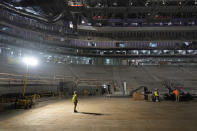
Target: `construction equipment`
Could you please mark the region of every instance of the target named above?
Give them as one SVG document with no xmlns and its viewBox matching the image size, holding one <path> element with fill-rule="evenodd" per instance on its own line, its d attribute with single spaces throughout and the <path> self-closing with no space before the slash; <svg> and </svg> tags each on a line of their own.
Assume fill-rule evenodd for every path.
<svg viewBox="0 0 197 131">
<path fill-rule="evenodd" d="M 24 107 L 22 108 L 28 109 L 32 107 L 33 103 L 32 99 L 29 99 L 25 97 L 17 99 L 16 98 L 15 107 L 15 108 L 19 108 Z"/>
<path fill-rule="evenodd" d="M 176 99 L 175 94 L 173 94 L 173 90 L 178 89 L 180 90 L 180 101 L 185 101 L 194 100 L 192 99 L 197 98 L 197 96 L 194 94 L 188 93 L 190 92 L 185 93 L 182 89 L 183 87 L 176 86 L 176 84 L 175 84 L 171 81 L 165 81 L 161 84 L 165 87 L 163 88 L 167 88 L 168 89 L 168 93 L 165 93 L 164 95 L 164 99 L 166 100 L 170 100 L 175 101 Z"/>
<path fill-rule="evenodd" d="M 27 93 L 25 97 L 21 96 L 21 94 L 17 93 L 8 93 L 10 94 L 5 94 L 1 95 L 0 99 L 0 103 L 4 104 L 8 103 L 7 104 L 9 103 L 13 105 L 14 105 L 15 108 L 23 108 L 28 109 L 32 107 L 32 105 L 36 104 L 36 100 L 40 98 L 40 95 L 31 93 Z"/>
<path fill-rule="evenodd" d="M 36 100 L 40 98 L 40 95 L 36 94 L 32 94 L 34 95 L 23 96 L 16 98 L 14 105 L 15 105 L 15 108 L 23 108 L 28 109 L 32 107 L 32 105 L 35 105 L 36 104 Z"/>
<path fill-rule="evenodd" d="M 20 97 L 16 99 L 15 104 L 15 108 L 22 107 L 24 107 L 26 109 L 31 108 L 33 104 L 33 99 L 32 98 L 34 97 L 30 96 L 31 97 L 25 96 L 25 94 L 27 86 L 27 82 L 28 78 L 27 80 L 28 77 L 29 63 L 31 59 L 34 59 L 32 58 L 24 58 L 24 62 L 26 65 L 26 71 L 24 79 L 24 86 L 22 94 L 22 96 L 20 96 Z M 32 64 L 34 64 L 33 62 Z"/>
</svg>

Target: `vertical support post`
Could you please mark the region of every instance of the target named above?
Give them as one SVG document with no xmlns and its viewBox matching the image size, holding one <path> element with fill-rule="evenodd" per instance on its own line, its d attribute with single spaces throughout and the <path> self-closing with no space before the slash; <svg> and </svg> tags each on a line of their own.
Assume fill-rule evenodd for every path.
<svg viewBox="0 0 197 131">
<path fill-rule="evenodd" d="M 26 73 L 24 79 L 24 86 L 22 95 L 24 98 L 25 94 L 27 85 L 26 86 L 27 82 L 28 72 L 28 65 L 27 63 L 26 69 Z"/>
<path fill-rule="evenodd" d="M 126 94 L 126 82 L 123 82 L 123 96 L 127 95 Z"/>
</svg>

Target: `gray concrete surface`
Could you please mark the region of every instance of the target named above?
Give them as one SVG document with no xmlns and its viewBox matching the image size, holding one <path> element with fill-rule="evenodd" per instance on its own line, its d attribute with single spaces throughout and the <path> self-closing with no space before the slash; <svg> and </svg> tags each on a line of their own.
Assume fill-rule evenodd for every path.
<svg viewBox="0 0 197 131">
<path fill-rule="evenodd" d="M 0 113 L 0 131 L 149 131 L 197 131 L 197 101 L 185 102 L 178 103 L 172 102 L 163 102 L 157 103 L 141 101 L 134 101 L 130 98 L 117 98 L 89 97 L 87 98 L 82 98 L 79 100 L 78 109 L 79 113 L 73 113 L 73 104 L 71 103 L 71 99 L 67 99 L 59 101 L 48 102 L 48 103 L 42 106 L 37 106 L 32 109 L 28 110 L 15 110 L 8 112 Z"/>
<path fill-rule="evenodd" d="M 114 80 L 120 91 L 121 91 L 122 87 L 124 81 L 127 82 L 127 86 L 128 92 L 132 91 L 140 86 L 147 86 L 150 90 L 154 90 L 154 88 L 159 88 L 160 90 L 164 90 L 161 83 L 164 81 L 169 80 L 181 86 L 184 91 L 188 91 L 191 93 L 197 94 L 197 66 L 185 66 L 181 67 L 177 66 L 141 66 L 137 67 L 123 66 L 113 66 L 91 65 L 76 65 L 54 64 L 41 64 L 39 67 L 30 69 L 29 72 L 30 75 L 38 75 L 45 76 L 53 78 L 55 74 L 56 75 L 75 77 L 82 79 L 95 79 Z M 23 75 L 25 72 L 23 65 L 0 63 L 1 68 L 0 69 L 0 73 L 4 73 L 19 74 Z M 22 87 L 18 90 L 17 88 L 6 88 L 0 87 L 0 94 L 3 93 L 19 91 Z M 38 87 L 34 88 L 28 88 L 27 90 L 28 92 L 35 91 L 40 91 L 47 90 L 47 87 Z M 54 89 L 49 90 L 56 90 L 57 86 L 54 86 Z M 85 86 L 87 85 L 82 85 Z"/>
</svg>

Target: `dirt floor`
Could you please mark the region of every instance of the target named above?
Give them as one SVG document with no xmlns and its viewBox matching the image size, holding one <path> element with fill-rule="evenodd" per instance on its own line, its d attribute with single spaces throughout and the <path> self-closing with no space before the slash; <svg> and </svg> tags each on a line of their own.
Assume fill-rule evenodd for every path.
<svg viewBox="0 0 197 131">
<path fill-rule="evenodd" d="M 78 113 L 73 113 L 73 105 L 70 99 L 60 100 L 54 101 L 47 104 L 40 103 L 30 110 L 26 110 L 20 109 L 3 112 L 0 113 L 0 131 L 197 131 L 197 101 L 185 102 L 178 103 L 174 102 L 168 102 L 164 101 L 159 103 L 148 102 L 142 101 L 134 101 L 130 98 L 106 98 L 100 97 L 96 98 L 92 97 L 86 98 L 81 98 L 78 105 Z"/>
</svg>

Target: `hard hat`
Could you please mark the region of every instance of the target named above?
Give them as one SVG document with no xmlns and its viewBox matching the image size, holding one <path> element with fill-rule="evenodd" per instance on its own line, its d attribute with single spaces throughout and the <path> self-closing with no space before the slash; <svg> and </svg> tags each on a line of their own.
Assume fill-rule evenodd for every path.
<svg viewBox="0 0 197 131">
<path fill-rule="evenodd" d="M 74 91 L 74 94 L 78 93 L 76 92 L 78 91 Z"/>
</svg>

